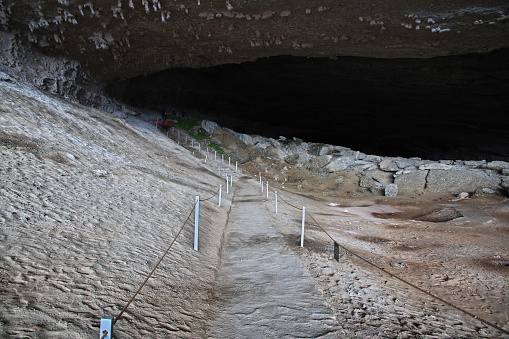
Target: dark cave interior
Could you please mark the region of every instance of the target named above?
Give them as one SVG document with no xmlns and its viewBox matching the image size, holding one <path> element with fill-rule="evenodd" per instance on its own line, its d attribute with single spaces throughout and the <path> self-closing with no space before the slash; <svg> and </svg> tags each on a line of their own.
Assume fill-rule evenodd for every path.
<svg viewBox="0 0 509 339">
<path fill-rule="evenodd" d="M 131 105 L 150 108 L 183 111 L 211 120 L 239 132 L 277 138 L 282 135 L 288 138 L 296 137 L 306 141 L 343 146 L 369 154 L 388 156 L 417 157 L 433 160 L 509 160 L 509 48 L 485 54 L 439 57 L 424 59 L 379 59 L 352 57 L 324 58 L 306 58 L 283 56 L 260 59 L 254 62 L 223 65 L 200 69 L 178 68 L 113 83 L 108 86 L 111 95 Z"/>
</svg>

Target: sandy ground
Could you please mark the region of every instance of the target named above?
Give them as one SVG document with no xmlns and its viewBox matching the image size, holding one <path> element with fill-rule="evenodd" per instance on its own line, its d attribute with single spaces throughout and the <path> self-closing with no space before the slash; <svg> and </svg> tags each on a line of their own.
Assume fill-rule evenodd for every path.
<svg viewBox="0 0 509 339">
<path fill-rule="evenodd" d="M 177 233 L 192 208 L 196 194 L 206 198 L 212 196 L 224 180 L 217 175 L 217 170 L 226 167 L 224 163 L 204 160 L 195 150 L 178 145 L 154 129 L 153 118 L 139 119 L 119 112 L 116 116 L 51 97 L 23 85 L 4 81 L 0 86 L 0 336 L 8 338 L 86 338 L 98 336 L 99 319 L 104 315 L 117 315 Z M 256 249 L 243 243 L 236 233 L 258 238 L 265 233 L 274 246 L 260 246 L 261 259 L 251 258 L 253 265 L 268 260 L 275 269 L 288 269 L 305 281 L 305 293 L 296 288 L 287 298 L 294 300 L 309 299 L 301 308 L 319 307 L 318 316 L 308 322 L 303 314 L 282 327 L 290 337 L 318 337 L 325 332 L 328 337 L 437 338 L 505 337 L 502 333 L 413 289 L 342 250 L 339 263 L 332 258 L 332 241 L 308 219 L 305 246 L 300 248 L 300 211 L 280 203 L 279 214 L 275 215 L 272 194 L 268 199 L 247 183 L 238 182 L 238 196 L 223 191 L 223 205 L 219 207 L 215 198 L 201 203 L 200 252 L 193 251 L 193 226 L 188 223 L 167 257 L 115 327 L 115 338 L 171 338 L 241 337 L 244 325 L 232 330 L 222 318 L 241 318 L 250 321 L 227 288 L 245 292 L 246 287 L 234 274 L 250 274 L 253 267 L 236 261 L 238 246 Z M 282 196 L 297 206 L 305 206 L 334 239 L 381 267 L 444 299 L 508 330 L 509 222 L 509 201 L 500 197 L 480 197 L 467 200 L 387 199 L 382 197 L 346 198 L 315 191 L 279 189 Z M 280 319 L 281 312 L 275 311 L 256 293 L 243 293 L 243 297 L 269 311 L 257 316 L 272 326 Z M 234 211 L 235 206 L 248 211 L 252 230 Z M 274 289 L 274 307 L 285 305 L 281 293 Z M 451 208 L 463 216 L 448 221 L 434 222 L 444 216 L 454 215 Z M 267 325 L 261 321 L 252 330 L 252 337 Z M 279 289 L 277 275 L 260 288 L 272 283 Z M 295 334 L 295 322 L 307 330 Z M 246 165 L 244 175 L 257 180 Z"/>
<path fill-rule="evenodd" d="M 434 200 L 375 197 L 367 198 L 343 198 L 316 196 L 302 190 L 286 190 L 279 188 L 278 214 L 273 213 L 274 222 L 289 244 L 299 255 L 304 265 L 315 278 L 341 326 L 353 337 L 396 337 L 401 338 L 425 337 L 436 338 L 509 337 L 489 326 L 407 285 L 341 249 L 339 262 L 333 259 L 333 242 L 310 217 L 306 217 L 306 233 L 304 249 L 300 247 L 301 211 L 282 202 L 282 197 L 296 207 L 304 206 L 325 231 L 337 242 L 381 268 L 489 322 L 508 330 L 509 320 L 508 304 L 509 264 L 509 200 L 501 197 L 487 197 L 463 200 L 440 198 Z M 276 210 L 272 188 L 267 203 L 267 209 Z M 463 216 L 447 221 L 438 221 L 452 217 L 453 211 Z"/>
</svg>

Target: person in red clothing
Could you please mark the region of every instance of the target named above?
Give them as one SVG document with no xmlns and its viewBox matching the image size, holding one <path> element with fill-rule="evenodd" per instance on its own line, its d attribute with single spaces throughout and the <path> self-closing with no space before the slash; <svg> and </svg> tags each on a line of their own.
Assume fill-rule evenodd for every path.
<svg viewBox="0 0 509 339">
<path fill-rule="evenodd" d="M 168 132 L 169 124 L 168 120 L 166 118 L 163 120 L 159 120 L 158 125 L 161 126 L 164 132 Z"/>
</svg>

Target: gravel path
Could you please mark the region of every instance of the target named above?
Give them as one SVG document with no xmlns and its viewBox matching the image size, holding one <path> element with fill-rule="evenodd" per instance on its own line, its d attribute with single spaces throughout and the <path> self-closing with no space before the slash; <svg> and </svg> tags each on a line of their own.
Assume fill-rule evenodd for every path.
<svg viewBox="0 0 509 339">
<path fill-rule="evenodd" d="M 339 329 L 333 314 L 326 304 L 315 282 L 301 263 L 295 252 L 288 248 L 282 236 L 274 227 L 256 185 L 248 179 L 241 179 L 235 195 L 229 220 L 218 279 L 218 308 L 215 319 L 208 334 L 209 338 L 297 338 L 336 337 L 335 332 Z"/>
</svg>

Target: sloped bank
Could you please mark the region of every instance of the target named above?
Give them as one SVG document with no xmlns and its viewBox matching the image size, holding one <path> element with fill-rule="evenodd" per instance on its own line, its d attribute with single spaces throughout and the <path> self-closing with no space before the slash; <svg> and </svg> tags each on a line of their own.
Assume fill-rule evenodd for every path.
<svg viewBox="0 0 509 339">
<path fill-rule="evenodd" d="M 452 194 L 457 195 L 463 192 L 471 194 L 494 194 L 507 195 L 509 191 L 509 163 L 501 161 L 488 161 L 448 160 L 432 161 L 419 158 L 385 157 L 365 154 L 345 147 L 305 142 L 299 139 L 288 140 L 283 137 L 276 139 L 237 133 L 231 129 L 222 128 L 213 122 L 204 120 L 201 126 L 211 134 L 212 141 L 221 146 L 236 161 L 243 163 L 252 162 L 269 164 L 280 163 L 292 167 L 306 170 L 316 178 L 328 179 L 333 174 L 355 175 L 358 179 L 357 186 L 362 191 L 368 191 L 376 195 L 393 195 Z M 283 177 L 283 181 L 289 180 Z"/>
</svg>

